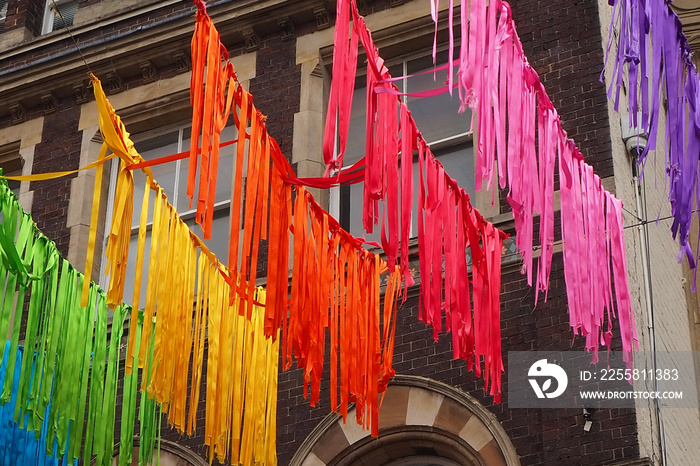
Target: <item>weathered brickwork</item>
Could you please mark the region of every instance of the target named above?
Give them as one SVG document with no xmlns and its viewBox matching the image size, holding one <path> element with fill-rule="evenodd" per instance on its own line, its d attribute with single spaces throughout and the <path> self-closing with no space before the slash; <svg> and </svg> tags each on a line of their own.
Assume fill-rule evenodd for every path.
<svg viewBox="0 0 700 466">
<path fill-rule="evenodd" d="M 44 120 L 43 141 L 36 146 L 33 167 L 33 173 L 43 173 L 76 169 L 79 167 L 82 132 L 78 130 L 79 109 L 69 101 L 61 101 L 56 112 L 46 115 Z M 76 175 L 71 175 L 52 180 L 32 182 L 30 188 L 34 193 L 32 209 L 32 215 L 40 230 L 55 242 L 60 252 L 66 257 L 70 240 L 70 230 L 66 227 L 67 214 L 71 188 L 71 180 Z"/>
<path fill-rule="evenodd" d="M 39 35 L 43 19 L 45 2 L 41 0 L 9 0 L 7 14 L 3 30 L 8 31 L 22 27 L 28 28 L 34 35 Z"/>
<path fill-rule="evenodd" d="M 285 157 L 291 158 L 294 114 L 299 111 L 300 87 L 300 66 L 295 64 L 295 40 L 285 40 L 276 35 L 261 41 L 260 47 L 257 51 L 257 62 L 256 77 L 251 81 L 250 90 L 257 108 L 267 116 L 266 125 L 268 131 L 277 141 Z"/>
</svg>

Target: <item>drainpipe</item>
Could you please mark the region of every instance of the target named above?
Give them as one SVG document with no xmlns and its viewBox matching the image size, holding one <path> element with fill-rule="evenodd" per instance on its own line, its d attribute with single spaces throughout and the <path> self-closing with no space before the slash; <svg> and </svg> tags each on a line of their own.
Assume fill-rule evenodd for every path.
<svg viewBox="0 0 700 466">
<path fill-rule="evenodd" d="M 622 119 L 622 136 L 632 163 L 632 174 L 634 186 L 634 192 L 636 207 L 636 214 L 639 220 L 637 227 L 641 252 L 642 270 L 644 297 L 647 314 L 647 324 L 650 348 L 652 352 L 652 361 L 654 373 L 656 373 L 658 364 L 656 352 L 657 347 L 655 335 L 655 321 L 654 316 L 650 264 L 648 254 L 649 239 L 648 234 L 648 222 L 646 208 L 646 196 L 644 192 L 644 209 L 642 205 L 642 199 L 638 160 L 646 147 L 647 142 L 646 136 L 640 128 L 630 128 L 628 124 L 629 118 L 626 114 Z M 658 438 L 662 465 L 667 466 L 666 449 L 666 442 L 664 426 L 659 399 L 654 400 L 658 429 Z M 658 381 L 654 379 L 654 389 L 658 392 Z"/>
</svg>

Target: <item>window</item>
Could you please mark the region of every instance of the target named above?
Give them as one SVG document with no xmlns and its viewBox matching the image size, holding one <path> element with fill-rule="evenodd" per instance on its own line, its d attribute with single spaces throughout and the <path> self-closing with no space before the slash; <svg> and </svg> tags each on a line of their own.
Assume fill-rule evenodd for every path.
<svg viewBox="0 0 700 466">
<path fill-rule="evenodd" d="M 65 27 L 73 25 L 73 20 L 78 7 L 78 1 L 74 0 L 70 1 L 66 0 L 47 0 L 45 10 L 44 19 L 42 27 L 42 34 L 47 34 L 53 31 L 65 28 Z"/>
<path fill-rule="evenodd" d="M 447 173 L 472 195 L 474 194 L 474 157 L 472 148 L 471 110 L 459 114 L 459 99 L 455 88 L 453 95 L 446 93 L 431 97 L 401 97 L 411 112 L 417 127 L 430 147 L 434 155 L 443 165 Z M 435 73 L 429 72 L 433 67 L 431 54 L 409 56 L 388 62 L 390 73 L 393 77 L 410 76 L 394 83 L 403 93 L 415 93 L 429 90 L 445 85 L 447 78 L 447 70 L 442 70 Z M 364 76 L 358 76 L 353 100 L 349 135 L 344 162 L 344 170 L 351 170 L 353 165 L 363 156 L 365 151 L 366 89 Z M 339 192 L 331 193 L 331 199 L 337 198 L 339 205 L 338 213 L 341 225 L 355 236 L 365 236 L 369 240 L 380 242 L 380 228 L 375 228 L 372 234 L 365 235 L 362 225 L 362 210 L 363 188 L 362 183 L 341 187 Z M 413 202 L 413 216 L 411 228 L 411 237 L 417 236 L 417 217 L 418 196 L 416 191 Z M 447 63 L 447 50 L 437 53 L 437 65 Z M 414 186 L 418 183 L 417 157 L 413 163 Z"/>
<path fill-rule="evenodd" d="M 4 30 L 4 26 L 5 20 L 7 16 L 8 6 L 9 0 L 0 0 L 0 32 L 1 34 Z"/>
<path fill-rule="evenodd" d="M 15 143 L 0 147 L 0 167 L 3 171 L 3 174 L 7 176 L 15 176 L 22 175 L 22 166 L 23 164 L 22 159 L 19 154 L 19 143 Z M 19 199 L 20 187 L 20 181 L 7 180 L 9 187 Z"/>
<path fill-rule="evenodd" d="M 205 242 L 208 248 L 226 264 L 228 256 L 230 224 L 231 181 L 234 169 L 235 144 L 220 149 L 214 216 L 211 239 Z M 195 224 L 195 208 L 189 208 L 189 199 L 186 194 L 188 177 L 189 158 L 150 167 L 155 179 L 163 189 L 169 201 L 194 233 L 203 239 L 200 227 Z M 151 160 L 189 150 L 190 142 L 191 128 L 188 123 L 152 131 L 133 137 L 136 148 L 145 160 Z M 134 170 L 134 207 L 129 258 L 127 264 L 126 277 L 134 277 L 141 204 L 145 187 L 146 177 L 140 170 Z M 119 161 L 115 160 L 112 167 L 107 210 L 106 231 L 111 224 L 111 215 Z M 155 194 L 151 191 L 148 222 L 149 230 L 146 239 L 146 255 L 150 247 L 150 228 L 152 221 Z M 222 131 L 221 142 L 232 141 L 236 136 L 235 126 L 228 126 Z M 124 292 L 124 301 L 130 303 L 133 296 L 133 283 L 126 282 Z M 145 260 L 143 266 L 143 277 L 147 277 L 149 261 Z M 103 269 L 101 274 L 102 286 L 106 286 L 103 260 Z M 142 298 L 146 295 L 146 279 L 142 283 Z M 234 119 L 229 119 L 231 125 Z"/>
</svg>

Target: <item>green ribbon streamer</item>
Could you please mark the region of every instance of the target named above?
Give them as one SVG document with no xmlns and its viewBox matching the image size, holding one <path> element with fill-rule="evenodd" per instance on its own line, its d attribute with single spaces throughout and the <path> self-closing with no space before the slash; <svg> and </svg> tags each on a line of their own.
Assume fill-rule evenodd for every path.
<svg viewBox="0 0 700 466">
<path fill-rule="evenodd" d="M 68 431 L 69 412 L 67 408 L 71 379 L 70 374 L 73 366 L 72 349 L 68 339 L 72 337 L 77 313 L 74 308 L 76 299 L 76 291 L 79 279 L 76 269 L 70 267 L 68 277 L 69 282 L 66 290 L 65 303 L 66 311 L 63 316 L 60 333 L 58 340 L 56 372 L 56 378 L 54 390 L 54 398 L 58 401 L 52 405 L 50 418 L 49 433 L 55 434 L 57 442 L 58 452 L 57 456 L 61 456 L 65 453 L 66 439 Z M 58 394 L 56 399 L 56 390 Z"/>
<path fill-rule="evenodd" d="M 76 431 L 71 431 L 71 439 L 78 439 L 83 437 L 83 430 L 85 419 L 85 410 L 87 403 L 87 397 L 88 383 L 90 372 L 92 344 L 92 338 L 95 319 L 94 307 L 97 299 L 97 288 L 91 285 L 89 297 L 89 305 L 84 310 L 88 322 L 86 334 L 84 340 L 82 355 L 83 355 L 82 366 L 80 372 L 80 390 L 79 401 L 76 412 L 77 422 L 71 424 L 76 427 Z M 72 442 L 69 462 L 76 458 L 80 458 L 80 442 Z"/>
<path fill-rule="evenodd" d="M 43 386 L 46 382 L 45 374 L 48 372 L 53 372 L 53 361 L 46 357 L 46 352 L 49 343 L 53 322 L 57 289 L 58 287 L 58 270 L 60 262 L 60 257 L 54 243 L 49 241 L 47 245 L 48 264 L 47 262 L 48 275 L 45 280 L 47 289 L 42 311 L 43 319 L 40 332 L 36 369 L 41 375 L 39 380 L 31 386 L 28 403 L 28 410 L 33 413 L 30 428 L 34 430 L 36 435 L 40 435 L 41 426 L 46 407 L 41 396 Z M 50 368 L 45 367 L 46 364 L 50 364 Z"/>
<path fill-rule="evenodd" d="M 132 463 L 133 455 L 133 433 L 135 425 L 136 403 L 138 391 L 138 359 L 143 323 L 143 311 L 139 310 L 137 311 L 133 310 L 130 314 L 129 337 L 130 339 L 134 338 L 133 370 L 131 374 L 125 376 L 122 406 L 119 458 L 119 466 L 128 466 Z"/>
<path fill-rule="evenodd" d="M 68 434 L 67 438 L 74 438 L 75 433 L 77 426 L 77 419 L 83 417 L 85 413 L 78 413 L 79 407 L 79 397 L 81 386 L 81 375 L 86 327 L 85 323 L 86 319 L 87 309 L 80 306 L 80 294 L 83 287 L 84 276 L 79 273 L 75 299 L 73 306 L 71 324 L 68 335 L 72 335 L 70 343 L 66 341 L 65 356 L 71 362 L 67 367 L 67 378 L 66 382 L 67 390 L 67 401 L 65 407 L 67 422 L 65 426 Z M 72 449 L 67 451 L 70 463 L 75 458 L 71 456 Z"/>
<path fill-rule="evenodd" d="M 15 350 L 18 346 L 21 323 L 24 305 L 24 297 L 26 293 L 28 284 L 27 280 L 20 280 L 18 293 L 14 299 L 15 303 L 13 317 L 11 343 L 11 350 L 8 358 L 7 369 L 7 373 L 14 374 L 17 354 Z M 22 216 L 17 243 L 24 252 L 23 256 L 25 261 L 30 262 L 33 254 L 33 245 L 34 237 L 33 235 L 31 218 L 27 216 Z M 12 378 L 6 377 L 0 402 L 5 403 L 11 400 L 12 393 L 12 387 L 13 383 Z"/>
<path fill-rule="evenodd" d="M 5 201 L 2 208 L 3 216 L 2 228 L 0 230 L 0 246 L 3 252 L 2 257 L 3 262 L 6 268 L 12 272 L 14 272 L 22 278 L 27 274 L 26 268 L 20 258 L 20 252 L 23 245 L 19 242 L 19 238 L 15 245 L 15 239 L 17 224 L 18 221 L 23 220 L 23 212 L 14 196 L 7 196 L 7 188 L 3 192 L 3 197 Z"/>
<path fill-rule="evenodd" d="M 88 413 L 88 426 L 86 431 L 84 451 L 84 464 L 90 464 L 90 459 L 93 454 L 97 455 L 102 447 L 102 455 L 104 455 L 104 437 L 100 435 L 102 431 L 97 429 L 97 426 L 101 426 L 101 409 L 104 396 L 104 379 L 106 359 L 107 309 L 106 300 L 106 296 L 103 291 L 100 291 L 98 300 L 93 361 Z"/>
<path fill-rule="evenodd" d="M 112 327 L 109 352 L 109 360 L 107 368 L 107 375 L 105 385 L 105 392 L 103 404 L 103 425 L 105 448 L 104 455 L 101 459 L 98 455 L 97 465 L 110 466 L 112 462 L 112 453 L 114 449 L 114 438 L 116 407 L 116 390 L 119 368 L 119 357 L 125 316 L 128 311 L 129 307 L 123 304 L 115 308 L 112 323 Z"/>
<path fill-rule="evenodd" d="M 45 283 L 41 279 L 32 284 L 28 313 L 24 348 L 26 357 L 23 357 L 20 372 L 17 402 L 15 406 L 14 420 L 19 423 L 21 429 L 25 428 L 24 424 L 25 416 L 20 417 L 20 407 L 23 405 L 22 400 L 28 399 L 28 392 L 34 361 L 33 355 L 41 312 L 40 305 L 43 303 Z M 38 237 L 33 246 L 32 257 L 32 264 L 34 274 L 43 278 L 46 266 L 46 248 L 44 240 Z M 13 325 L 20 323 L 16 319 Z"/>
</svg>

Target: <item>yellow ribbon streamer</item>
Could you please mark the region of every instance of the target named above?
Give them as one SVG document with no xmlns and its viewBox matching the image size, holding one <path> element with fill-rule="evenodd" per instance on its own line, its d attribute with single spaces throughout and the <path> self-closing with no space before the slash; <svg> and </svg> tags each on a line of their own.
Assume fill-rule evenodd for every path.
<svg viewBox="0 0 700 466">
<path fill-rule="evenodd" d="M 0 175 L 0 178 L 16 181 L 41 181 L 55 179 L 74 174 L 78 172 L 95 168 L 116 157 L 116 154 L 112 153 L 111 154 L 101 159 L 99 159 L 81 168 L 74 170 L 53 172 L 37 174 L 23 175 L 14 175 L 8 176 L 4 175 Z"/>
<path fill-rule="evenodd" d="M 81 303 L 81 307 L 87 307 L 89 299 L 90 284 L 91 280 L 98 219 L 101 189 L 103 174 L 103 164 L 108 148 L 107 144 L 103 143 L 102 147 L 98 156 L 97 163 L 98 161 L 95 177 L 95 182 L 90 226 L 88 244 L 85 268 L 84 272 L 85 278 L 82 290 Z"/>
</svg>

